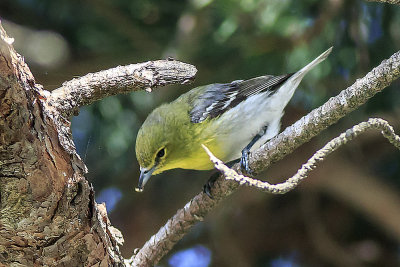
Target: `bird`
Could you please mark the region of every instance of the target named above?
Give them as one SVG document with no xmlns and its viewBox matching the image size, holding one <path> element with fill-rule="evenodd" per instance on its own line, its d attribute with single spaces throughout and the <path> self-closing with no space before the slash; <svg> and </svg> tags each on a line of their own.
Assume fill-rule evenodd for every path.
<svg viewBox="0 0 400 267">
<path fill-rule="evenodd" d="M 197 87 L 183 94 L 174 101 L 162 105 L 152 111 L 145 120 L 138 132 L 136 140 L 136 155 L 140 168 L 140 176 L 136 191 L 141 192 L 151 176 L 175 168 L 199 170 L 207 170 L 215 168 L 202 146 L 206 146 L 215 156 L 225 162 L 234 162 L 240 160 L 241 169 L 246 173 L 251 173 L 248 159 L 250 153 L 254 151 L 267 141 L 277 135 L 280 129 L 280 123 L 284 110 L 304 76 L 312 69 L 327 58 L 332 51 L 331 47 L 297 72 L 277 76 L 266 75 L 246 80 L 236 80 L 229 83 L 216 83 Z"/>
</svg>

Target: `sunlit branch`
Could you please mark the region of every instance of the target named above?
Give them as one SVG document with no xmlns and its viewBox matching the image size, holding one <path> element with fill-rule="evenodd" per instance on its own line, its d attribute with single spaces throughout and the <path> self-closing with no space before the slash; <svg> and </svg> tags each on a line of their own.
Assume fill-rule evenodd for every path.
<svg viewBox="0 0 400 267">
<path fill-rule="evenodd" d="M 140 90 L 145 90 L 150 91 L 154 88 L 171 84 L 183 84 L 189 82 L 194 79 L 197 69 L 192 65 L 173 60 L 158 60 L 118 67 L 89 74 L 63 83 L 61 87 L 52 91 L 48 99 L 48 103 L 66 117 L 68 117 L 78 112 L 81 106 L 90 104 L 105 97 Z"/>
</svg>

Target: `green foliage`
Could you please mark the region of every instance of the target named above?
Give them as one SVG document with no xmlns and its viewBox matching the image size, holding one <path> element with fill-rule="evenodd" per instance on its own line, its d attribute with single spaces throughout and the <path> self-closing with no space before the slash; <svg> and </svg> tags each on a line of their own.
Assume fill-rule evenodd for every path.
<svg viewBox="0 0 400 267">
<path fill-rule="evenodd" d="M 117 206 L 117 222 L 131 222 L 134 227 L 118 225 L 125 234 L 133 228 L 149 226 L 143 237 L 125 235 L 125 239 L 140 238 L 129 243 L 131 247 L 137 247 L 179 207 L 188 199 L 199 191 L 207 175 L 200 172 L 175 171 L 154 177 L 142 195 L 133 193 L 139 174 L 134 151 L 136 134 L 141 124 L 153 108 L 163 102 L 172 100 L 185 91 L 199 85 L 254 77 L 265 74 L 280 74 L 295 71 L 330 46 L 335 46 L 329 59 L 307 75 L 287 110 L 285 120 L 292 122 L 351 84 L 380 62 L 398 50 L 400 46 L 400 9 L 394 6 L 362 1 L 272 0 L 210 0 L 168 1 L 162 0 L 140 1 L 124 0 L 106 1 L 1 0 L 0 13 L 3 19 L 28 27 L 34 31 L 47 30 L 60 34 L 66 41 L 70 50 L 69 58 L 64 64 L 53 69 L 33 66 L 33 71 L 38 80 L 47 88 L 54 88 L 63 81 L 90 72 L 123 64 L 134 63 L 171 56 L 196 65 L 199 70 L 195 83 L 190 85 L 161 88 L 152 93 L 136 92 L 129 95 L 110 97 L 82 110 L 79 116 L 73 119 L 73 133 L 78 151 L 89 167 L 89 177 L 99 192 L 108 187 L 118 188 L 123 194 L 122 201 Z M 342 121 L 341 130 L 373 115 L 385 113 L 395 118 L 400 117 L 398 82 L 369 102 L 367 106 Z M 296 211 L 285 216 L 276 210 L 267 218 L 251 217 L 253 213 L 259 215 L 269 208 L 260 204 L 261 210 L 231 211 L 237 223 L 269 221 L 279 217 L 286 223 L 290 217 L 298 224 L 302 224 Z M 399 184 L 400 168 L 398 153 L 389 155 L 381 151 L 382 158 L 369 162 L 372 170 L 390 170 L 385 177 L 393 184 Z M 256 261 L 263 267 L 279 254 L 284 258 L 293 258 L 290 250 L 271 248 L 267 252 L 255 247 L 245 257 L 253 267 Z M 213 247 L 213 238 L 207 236 L 215 225 L 207 229 L 199 227 L 180 246 L 193 242 L 193 236 Z M 360 226 L 351 222 L 349 211 L 333 201 L 325 201 L 328 213 L 336 208 L 349 220 L 346 225 L 350 232 Z M 295 260 L 318 266 L 327 265 L 323 260 L 307 255 L 300 244 L 295 251 L 304 255 Z M 300 210 L 288 204 L 293 195 L 285 199 L 274 200 L 289 210 Z M 362 234 L 367 237 L 370 229 L 364 220 Z M 242 240 L 256 234 L 248 229 Z M 377 260 L 376 266 L 388 266 L 386 262 Z M 260 223 L 257 229 L 270 228 Z M 213 253 L 224 254 L 215 247 Z M 270 242 L 283 242 L 279 237 Z M 293 239 L 289 247 L 297 247 Z M 241 201 L 231 206 L 241 206 Z M 396 253 L 389 249 L 384 253 Z M 251 200 L 255 193 L 249 193 Z M 223 226 L 217 230 L 223 233 Z M 244 244 L 255 243 L 248 240 Z M 132 249 L 127 247 L 127 255 Z"/>
</svg>

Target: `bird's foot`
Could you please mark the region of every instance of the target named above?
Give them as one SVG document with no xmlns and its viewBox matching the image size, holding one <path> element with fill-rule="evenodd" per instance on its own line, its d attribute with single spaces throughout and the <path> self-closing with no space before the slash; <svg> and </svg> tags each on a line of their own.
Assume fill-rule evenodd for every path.
<svg viewBox="0 0 400 267">
<path fill-rule="evenodd" d="M 203 187 L 203 192 L 207 195 L 212 199 L 213 199 L 212 193 L 211 190 L 214 185 L 215 182 L 220 175 L 220 173 L 218 172 L 214 172 Z"/>
<path fill-rule="evenodd" d="M 249 158 L 250 150 L 246 148 L 245 147 L 242 151 L 242 156 L 240 160 L 240 164 L 241 170 L 243 174 L 252 175 L 252 170 L 250 169 L 249 162 Z"/>
</svg>

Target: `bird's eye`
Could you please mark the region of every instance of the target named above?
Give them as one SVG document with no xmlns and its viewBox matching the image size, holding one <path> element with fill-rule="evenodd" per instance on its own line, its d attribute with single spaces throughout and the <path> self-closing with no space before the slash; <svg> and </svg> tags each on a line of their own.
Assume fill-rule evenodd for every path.
<svg viewBox="0 0 400 267">
<path fill-rule="evenodd" d="M 162 149 L 158 151 L 157 156 L 158 158 L 162 158 L 165 154 L 165 150 L 163 147 Z"/>
</svg>

